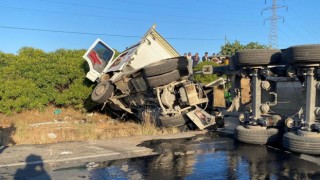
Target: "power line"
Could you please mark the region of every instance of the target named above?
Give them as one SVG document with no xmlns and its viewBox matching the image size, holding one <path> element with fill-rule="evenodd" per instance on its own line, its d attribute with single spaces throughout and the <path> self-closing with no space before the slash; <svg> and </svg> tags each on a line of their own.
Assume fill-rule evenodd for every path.
<svg viewBox="0 0 320 180">
<path fill-rule="evenodd" d="M 4 26 L 0 26 L 0 28 L 5 29 L 14 29 L 19 30 L 36 31 L 44 32 L 59 33 L 73 34 L 88 35 L 94 35 L 109 36 L 120 37 L 124 37 L 129 38 L 127 37 L 134 38 L 140 38 L 140 36 L 128 35 L 109 34 L 101 33 L 82 32 L 72 31 L 54 30 L 46 29 L 30 28 L 18 27 Z"/>
<path fill-rule="evenodd" d="M 232 2 L 230 4 L 230 1 L 220 0 L 220 2 L 215 1 L 211 0 L 205 1 L 206 0 L 198 1 L 196 0 L 196 3 L 199 4 L 204 5 L 207 7 L 208 5 L 212 5 L 216 6 L 219 4 L 223 4 L 229 8 L 230 8 L 231 5 L 234 8 L 244 8 L 248 9 L 252 7 L 250 6 L 243 6 L 243 3 L 241 6 L 237 5 Z M 139 4 L 147 6 L 151 6 L 153 7 L 156 5 L 149 3 L 141 2 L 137 2 L 137 0 L 120 0 L 122 1 L 116 0 L 112 0 L 119 3 L 134 4 L 134 5 Z M 174 8 L 176 11 L 176 9 L 185 10 L 187 9 L 186 6 L 178 6 L 160 5 L 158 2 L 156 6 L 157 7 Z M 192 16 L 192 18 L 194 18 L 198 19 L 199 17 Z M 247 11 L 242 11 L 242 13 L 247 13 Z M 250 13 L 251 15 L 253 14 L 251 13 Z"/>
<path fill-rule="evenodd" d="M 292 13 L 289 11 L 288 11 L 291 16 L 295 22 L 296 22 L 301 25 L 296 27 L 303 28 L 307 31 L 308 36 L 312 35 L 310 36 L 312 36 L 314 40 L 315 38 L 318 42 L 320 40 L 318 34 L 314 31 L 313 31 L 310 29 L 309 28 L 313 26 L 309 26 L 306 22 L 302 21 L 301 21 L 297 18 L 299 17 L 295 15 L 300 13 L 298 13 L 293 9 L 295 8 L 291 8 L 289 9 L 293 12 Z"/>
<path fill-rule="evenodd" d="M 91 17 L 102 18 L 114 19 L 121 20 L 135 21 L 140 22 L 144 22 L 148 21 L 154 23 L 155 20 L 149 19 L 133 18 L 122 17 L 114 16 L 95 15 L 93 14 L 74 13 L 73 13 L 61 11 L 57 11 L 45 10 L 38 9 L 24 8 L 8 6 L 1 6 L 0 4 L 0 8 L 12 9 L 17 10 L 29 11 L 33 12 L 44 13 L 57 14 L 61 15 L 61 14 L 77 16 Z M 158 22 L 170 23 L 177 24 L 190 24 L 209 25 L 217 25 L 217 23 L 209 23 L 193 22 L 174 21 L 167 20 L 161 21 L 163 20 L 156 20 Z M 226 23 L 226 21 L 223 21 L 223 23 Z M 234 22 L 231 23 L 235 24 Z"/>
<path fill-rule="evenodd" d="M 141 36 L 133 35 L 112 34 L 102 33 L 83 32 L 73 31 L 56 30 L 48 29 L 32 28 L 18 27 L 8 26 L 4 26 L 0 25 L 0 29 L 11 29 L 29 31 L 45 32 L 54 33 L 58 33 L 71 34 L 86 35 L 90 35 L 107 36 L 114 37 L 133 38 L 141 38 Z M 223 41 L 226 39 L 222 38 L 199 38 L 181 37 L 167 37 L 164 39 L 171 40 L 179 40 L 198 41 Z M 242 43 L 251 43 L 248 41 L 246 41 L 236 40 Z M 233 41 L 237 41 L 234 39 L 229 39 L 229 40 Z"/>
<path fill-rule="evenodd" d="M 24 8 L 8 6 L 1 6 L 0 4 L 0 8 L 4 8 L 11 9 L 29 11 L 44 13 L 59 14 L 71 15 L 78 16 L 92 17 L 103 18 L 122 20 L 127 20 L 144 22 L 146 21 L 150 21 L 154 22 L 154 20 L 148 19 L 130 18 L 123 17 L 109 16 L 98 15 L 88 14 L 78 13 L 74 13 L 59 11 L 44 10 L 36 9 Z M 167 20 L 162 22 L 170 23 L 176 23 L 193 24 L 201 24 L 199 23 L 182 22 L 174 21 L 169 21 Z M 161 21 L 156 20 L 159 22 L 161 22 Z"/>
<path fill-rule="evenodd" d="M 118 1 L 120 0 L 112 0 L 117 2 L 120 3 L 133 4 L 137 5 L 135 4 L 147 5 L 145 6 L 150 6 L 154 7 L 156 5 L 149 3 L 144 3 L 135 1 L 137 0 L 132 1 L 124 0 Z M 158 1 L 156 6 L 159 7 L 172 8 L 177 9 L 181 9 L 185 10 L 185 7 L 177 6 L 160 5 L 159 5 Z"/>
<path fill-rule="evenodd" d="M 298 42 L 296 38 L 298 36 L 296 35 L 297 36 L 292 36 L 292 31 L 286 32 L 282 30 L 282 28 L 277 29 L 280 31 L 278 32 L 282 34 L 281 38 L 278 39 L 282 41 L 280 42 L 284 42 L 286 44 L 282 45 L 284 44 L 278 44 L 278 45 L 283 47 L 288 45 L 289 46 L 288 44 L 291 44 L 286 40 L 290 39 L 293 44 L 299 44 L 296 42 Z M 285 27 L 283 27 L 286 29 L 289 29 Z"/>
<path fill-rule="evenodd" d="M 85 4 L 74 3 L 66 2 L 51 0 L 41 0 L 39 1 L 54 3 L 58 4 L 62 4 L 74 6 L 79 6 L 89 8 L 87 7 L 93 8 L 107 10 L 120 11 L 124 11 L 133 13 L 142 14 L 152 14 L 165 16 L 174 17 L 190 18 L 195 19 L 202 19 L 205 17 L 188 16 L 184 16 L 173 14 L 158 13 L 150 12 L 145 12 L 137 11 L 130 9 L 121 9 L 106 7 L 96 6 Z"/>
<path fill-rule="evenodd" d="M 88 35 L 92 35 L 109 36 L 116 37 L 133 38 L 141 38 L 141 36 L 131 35 L 112 34 L 101 33 L 83 32 L 73 31 L 55 30 L 48 29 L 30 28 L 19 27 L 5 26 L 1 26 L 0 24 L 0 28 L 5 29 L 14 29 L 19 30 L 36 31 L 43 32 L 60 33 L 71 34 Z M 165 39 L 178 40 L 186 40 L 203 41 L 222 40 L 224 39 L 220 38 L 222 39 L 216 38 L 197 38 L 179 37 L 169 37 Z"/>
<path fill-rule="evenodd" d="M 38 1 L 53 3 L 58 4 L 62 4 L 72 6 L 76 6 L 89 8 L 93 8 L 106 10 L 119 11 L 131 12 L 132 13 L 149 15 L 151 14 L 164 16 L 173 17 L 185 18 L 194 19 L 198 21 L 200 20 L 211 21 L 216 21 L 216 20 L 209 18 L 198 16 L 188 16 L 173 14 L 168 14 L 161 12 L 162 13 L 149 12 L 138 11 L 130 9 L 122 9 L 106 7 L 101 6 L 97 6 L 86 4 L 75 3 L 58 1 L 54 0 L 40 0 Z M 129 2 L 128 2 L 126 3 L 131 3 Z M 206 24 L 208 24 L 207 21 Z M 144 2 L 143 4 L 145 4 Z M 245 12 L 244 10 L 243 12 Z"/>
</svg>

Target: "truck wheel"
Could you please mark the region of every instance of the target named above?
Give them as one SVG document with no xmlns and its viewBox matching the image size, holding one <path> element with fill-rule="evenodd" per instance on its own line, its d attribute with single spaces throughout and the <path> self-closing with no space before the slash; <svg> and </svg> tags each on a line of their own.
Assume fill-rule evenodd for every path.
<svg viewBox="0 0 320 180">
<path fill-rule="evenodd" d="M 185 58 L 187 57 L 180 57 L 177 63 L 178 65 L 177 70 L 178 68 L 181 77 L 188 76 L 189 76 L 188 63 L 189 63 L 187 59 Z"/>
<path fill-rule="evenodd" d="M 241 125 L 239 125 L 235 130 L 235 138 L 241 142 L 242 142 L 250 144 L 259 144 L 261 145 L 266 144 L 273 143 L 277 142 L 280 138 L 279 134 L 278 129 L 273 128 L 265 129 L 261 127 L 257 126 L 253 128 L 246 128 Z"/>
<path fill-rule="evenodd" d="M 159 120 L 160 126 L 167 127 L 184 127 L 189 120 L 189 118 L 185 115 L 187 114 L 181 114 L 179 115 L 173 116 L 165 115 L 161 115 L 159 116 Z"/>
<path fill-rule="evenodd" d="M 243 50 L 236 52 L 235 58 L 236 56 L 236 62 L 240 65 L 254 66 L 259 65 L 264 65 L 275 64 L 280 63 L 281 59 L 281 54 L 280 50 L 276 49 L 245 49 L 247 50 Z"/>
<path fill-rule="evenodd" d="M 293 152 L 299 153 L 312 154 L 320 154 L 320 134 L 319 136 L 317 132 L 305 132 L 303 133 L 307 133 L 310 135 L 306 135 L 302 133 L 301 135 L 298 135 L 291 132 L 287 132 L 289 133 L 285 133 L 283 137 L 283 147 Z"/>
<path fill-rule="evenodd" d="M 168 84 L 177 80 L 180 78 L 180 75 L 178 70 L 174 70 L 174 71 L 164 74 L 156 76 L 146 78 L 146 80 L 147 84 L 151 87 L 157 87 Z"/>
<path fill-rule="evenodd" d="M 103 103 L 109 98 L 110 98 L 114 89 L 114 85 L 107 81 L 103 81 L 96 86 L 91 95 L 91 99 L 95 102 L 99 103 Z"/>
<path fill-rule="evenodd" d="M 292 63 L 320 63 L 320 44 L 317 44 L 313 45 L 306 45 L 294 46 L 287 48 L 286 55 L 287 61 L 291 62 Z"/>
<path fill-rule="evenodd" d="M 181 69 L 185 67 L 187 67 L 188 62 L 185 57 L 179 57 L 175 58 L 166 59 L 150 64 L 143 68 L 143 72 L 145 77 L 150 77 L 159 75 L 164 74 L 170 72 L 174 70 Z"/>
</svg>

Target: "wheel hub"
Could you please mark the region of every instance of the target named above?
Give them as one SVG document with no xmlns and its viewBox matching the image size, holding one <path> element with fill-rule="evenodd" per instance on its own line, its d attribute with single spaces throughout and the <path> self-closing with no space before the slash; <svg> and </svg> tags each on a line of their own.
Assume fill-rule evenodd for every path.
<svg viewBox="0 0 320 180">
<path fill-rule="evenodd" d="M 102 95 L 106 88 L 106 86 L 104 85 L 100 85 L 102 86 L 98 86 L 95 92 L 97 96 L 98 94 L 98 96 L 101 95 Z"/>
</svg>

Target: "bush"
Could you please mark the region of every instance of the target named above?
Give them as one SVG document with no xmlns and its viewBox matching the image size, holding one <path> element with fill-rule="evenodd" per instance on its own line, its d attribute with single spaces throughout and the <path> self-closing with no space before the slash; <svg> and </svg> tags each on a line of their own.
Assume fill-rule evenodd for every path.
<svg viewBox="0 0 320 180">
<path fill-rule="evenodd" d="M 28 47 L 24 47 L 19 50 L 17 55 L 0 52 L 0 113 L 4 113 L 9 114 L 13 112 L 20 112 L 26 109 L 41 108 L 47 105 L 64 106 L 71 106 L 75 108 L 83 108 L 85 101 L 91 92 L 93 83 L 89 83 L 85 78 L 86 72 L 89 68 L 82 56 L 85 52 L 85 50 L 72 50 L 60 49 L 54 52 L 47 53 L 41 50 Z"/>
<path fill-rule="evenodd" d="M 195 74 L 194 76 L 194 80 L 198 81 L 196 82 L 204 83 L 206 84 L 211 82 L 217 79 L 218 78 L 217 75 L 214 74 L 210 75 L 199 74 Z M 202 67 L 205 65 L 213 65 L 211 66 L 215 67 L 220 65 L 216 63 L 211 61 L 205 61 L 207 62 L 202 62 L 195 66 L 194 68 L 194 72 L 201 71 L 202 71 Z"/>
</svg>

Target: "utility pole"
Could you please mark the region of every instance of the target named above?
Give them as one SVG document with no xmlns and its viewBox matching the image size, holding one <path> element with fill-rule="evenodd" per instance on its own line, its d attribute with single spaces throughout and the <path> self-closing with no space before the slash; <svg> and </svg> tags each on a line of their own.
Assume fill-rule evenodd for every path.
<svg viewBox="0 0 320 180">
<path fill-rule="evenodd" d="M 224 38 L 225 42 L 224 45 L 228 44 L 227 43 L 227 37 L 226 34 Z"/>
<path fill-rule="evenodd" d="M 277 0 L 273 0 L 272 5 L 264 9 L 262 9 L 261 13 L 262 15 L 263 11 L 270 10 L 272 11 L 272 15 L 264 20 L 264 25 L 266 21 L 270 20 L 270 26 L 268 39 L 269 43 L 270 46 L 276 48 L 278 47 L 278 20 L 281 19 L 282 19 L 284 23 L 284 17 L 280 16 L 277 15 L 277 9 L 281 8 L 285 8 L 288 9 L 288 7 L 286 6 L 281 5 L 277 5 Z M 266 4 L 266 1 L 265 2 Z"/>
</svg>

